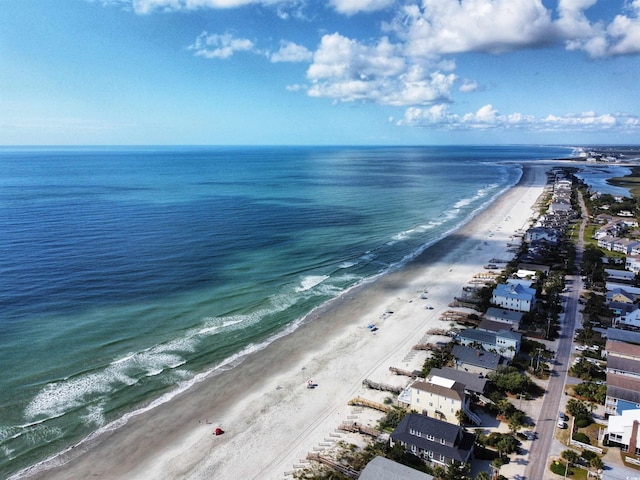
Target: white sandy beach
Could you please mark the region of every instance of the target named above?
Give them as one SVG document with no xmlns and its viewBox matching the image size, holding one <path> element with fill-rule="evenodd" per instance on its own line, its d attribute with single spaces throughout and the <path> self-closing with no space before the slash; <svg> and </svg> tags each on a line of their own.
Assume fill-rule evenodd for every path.
<svg viewBox="0 0 640 480">
<path fill-rule="evenodd" d="M 379 402 L 391 394 L 367 389 L 361 385 L 363 379 L 405 386 L 410 379 L 390 373 L 389 366 L 412 370 L 421 368 L 426 353 L 411 350 L 414 344 L 437 340 L 426 335 L 430 329 L 449 327 L 439 319 L 454 297 L 493 258 L 512 258 L 506 245 L 516 230 L 528 227 L 534 204 L 543 191 L 549 166 L 528 164 L 521 182 L 464 227 L 426 251 L 410 264 L 371 283 L 357 288 L 313 314 L 315 318 L 292 334 L 282 338 L 230 371 L 207 379 L 165 404 L 129 420 L 126 425 L 74 450 L 65 458 L 66 464 L 34 475 L 30 478 L 62 479 L 95 477 L 113 479 L 283 479 L 310 453 L 329 449 L 335 441 L 356 439 L 335 429 L 341 422 L 352 421 L 373 425 L 383 415 L 372 410 L 350 407 L 347 402 L 358 395 Z M 212 434 L 219 424 L 226 433 L 217 437 Z M 313 389 L 305 388 L 307 379 L 312 379 L 318 386 Z M 374 334 L 367 327 L 371 322 L 379 328 Z M 426 289 L 427 300 L 420 297 Z"/>
</svg>

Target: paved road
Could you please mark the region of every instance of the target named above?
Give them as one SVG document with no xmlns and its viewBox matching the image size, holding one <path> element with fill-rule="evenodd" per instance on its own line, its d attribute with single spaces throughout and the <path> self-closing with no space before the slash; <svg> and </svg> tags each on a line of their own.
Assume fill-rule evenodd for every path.
<svg viewBox="0 0 640 480">
<path fill-rule="evenodd" d="M 586 220 L 583 216 L 579 229 L 579 237 L 576 247 L 576 256 L 575 263 L 578 274 L 568 275 L 565 280 L 569 290 L 566 294 L 565 311 L 561 317 L 562 321 L 555 362 L 552 368 L 547 390 L 536 426 L 538 439 L 532 443 L 529 455 L 529 462 L 525 468 L 525 479 L 536 480 L 543 479 L 549 467 L 549 457 L 560 453 L 556 444 L 553 440 L 568 370 L 570 366 L 571 349 L 578 316 L 578 301 L 582 287 L 581 278 L 579 274 L 584 246 L 583 242 Z M 579 198 L 582 211 L 587 212 L 581 195 Z"/>
</svg>

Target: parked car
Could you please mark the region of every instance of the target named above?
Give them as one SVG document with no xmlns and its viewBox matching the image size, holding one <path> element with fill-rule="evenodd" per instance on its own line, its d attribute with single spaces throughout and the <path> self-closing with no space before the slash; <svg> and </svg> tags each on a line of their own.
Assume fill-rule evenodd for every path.
<svg viewBox="0 0 640 480">
<path fill-rule="evenodd" d="M 567 423 L 562 420 L 558 420 L 557 426 L 559 427 L 557 428 L 563 429 L 567 428 Z"/>
</svg>

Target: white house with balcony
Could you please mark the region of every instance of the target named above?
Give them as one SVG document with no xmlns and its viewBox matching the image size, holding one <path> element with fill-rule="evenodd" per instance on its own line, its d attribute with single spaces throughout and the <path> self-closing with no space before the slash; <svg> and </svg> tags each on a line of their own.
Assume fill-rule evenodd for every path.
<svg viewBox="0 0 640 480">
<path fill-rule="evenodd" d="M 530 312 L 535 302 L 535 298 L 536 290 L 521 284 L 508 283 L 506 284 L 497 284 L 492 295 L 491 303 L 505 309 L 526 312 Z"/>
</svg>

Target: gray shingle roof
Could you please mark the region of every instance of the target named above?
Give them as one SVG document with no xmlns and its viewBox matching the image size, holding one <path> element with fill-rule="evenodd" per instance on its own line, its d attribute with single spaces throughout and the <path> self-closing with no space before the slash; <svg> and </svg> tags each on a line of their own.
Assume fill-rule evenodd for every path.
<svg viewBox="0 0 640 480">
<path fill-rule="evenodd" d="M 359 480 L 432 480 L 435 478 L 430 475 L 380 456 L 377 456 L 369 462 L 359 476 Z"/>
<path fill-rule="evenodd" d="M 488 379 L 484 377 L 480 377 L 477 373 L 471 373 L 449 367 L 445 367 L 441 368 L 434 368 L 429 371 L 429 379 L 434 376 L 437 376 L 455 381 L 464 385 L 466 390 L 477 393 L 484 393 Z"/>
<path fill-rule="evenodd" d="M 417 381 L 413 383 L 412 388 L 415 388 L 425 392 L 433 393 L 439 396 L 447 398 L 452 398 L 463 402 L 466 396 L 464 390 L 464 385 L 456 381 L 451 388 L 427 382 Z"/>
<path fill-rule="evenodd" d="M 624 372 L 635 373 L 640 375 L 640 360 L 636 359 L 625 358 L 614 356 L 609 355 L 607 358 L 607 369 L 611 369 Z"/>
<path fill-rule="evenodd" d="M 461 462 L 465 462 L 471 449 L 472 450 L 475 439 L 475 435 L 467 432 L 461 427 L 433 418 L 418 414 L 408 414 L 402 420 L 391 435 L 392 439 L 416 446 L 424 450 L 430 451 Z M 409 433 L 410 429 L 425 433 L 427 432 L 435 438 L 434 442 L 424 437 L 418 437 Z M 453 443 L 453 447 L 440 443 L 440 439 L 444 439 L 448 443 Z"/>
<path fill-rule="evenodd" d="M 635 403 L 640 404 L 640 379 L 628 376 L 609 373 L 607 375 L 607 396 Z"/>
<path fill-rule="evenodd" d="M 503 319 L 510 323 L 520 323 L 524 314 L 521 312 L 511 311 L 496 307 L 489 307 L 484 315 L 484 317 L 491 319 Z"/>
<path fill-rule="evenodd" d="M 640 344 L 640 332 L 635 332 L 626 330 L 611 328 L 607 328 L 607 338 L 611 340 L 623 341 L 624 342 L 636 344 Z"/>
<path fill-rule="evenodd" d="M 462 363 L 463 363 L 488 369 L 495 370 L 502 364 L 504 359 L 498 354 L 485 351 L 480 349 L 476 349 L 459 345 L 455 345 L 452 350 L 452 355 Z"/>
</svg>

